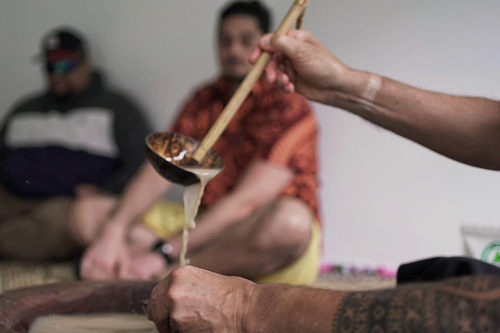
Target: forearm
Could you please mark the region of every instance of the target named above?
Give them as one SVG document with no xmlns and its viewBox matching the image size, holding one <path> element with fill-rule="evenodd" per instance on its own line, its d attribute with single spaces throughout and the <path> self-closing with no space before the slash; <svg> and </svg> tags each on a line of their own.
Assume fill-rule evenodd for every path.
<svg viewBox="0 0 500 333">
<path fill-rule="evenodd" d="M 124 195 L 119 204 L 116 211 L 111 219 L 111 224 L 116 227 L 125 228 L 136 222 L 139 217 L 147 211 L 153 204 L 159 200 L 166 191 L 170 188 L 171 184 L 159 176 L 147 161 L 140 170 L 138 175 L 134 178 L 126 189 Z"/>
<path fill-rule="evenodd" d="M 332 93 L 329 104 L 348 110 L 372 122 L 407 138 L 450 158 L 467 164 L 484 168 L 500 170 L 500 102 L 481 98 L 455 96 L 431 92 L 412 87 L 387 78 L 381 78 L 365 72 L 351 71 L 350 80 L 341 92 Z"/>
<path fill-rule="evenodd" d="M 337 310 L 348 293 L 340 291 L 295 287 L 275 284 L 264 284 L 255 287 L 247 306 L 243 313 L 242 324 L 242 333 L 270 333 L 274 332 L 301 333 L 311 332 L 318 333 L 332 333 L 332 322 L 335 317 Z M 357 333 L 362 332 L 353 331 Z"/>
<path fill-rule="evenodd" d="M 316 333 L 327 332 L 337 333 L 346 332 L 366 333 L 375 332 L 457 332 L 468 326 L 467 332 L 476 333 L 487 331 L 497 333 L 500 329 L 500 277 L 467 277 L 434 284 L 418 284 L 390 290 L 350 293 L 313 289 L 268 285 L 258 286 L 254 289 L 250 304 L 242 316 L 242 331 L 247 333 L 284 332 L 312 332 Z"/>
</svg>

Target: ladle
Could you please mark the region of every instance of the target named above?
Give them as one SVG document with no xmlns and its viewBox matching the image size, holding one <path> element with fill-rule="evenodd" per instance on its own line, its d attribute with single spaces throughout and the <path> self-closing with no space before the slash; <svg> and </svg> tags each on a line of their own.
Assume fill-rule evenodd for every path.
<svg viewBox="0 0 500 333">
<path fill-rule="evenodd" d="M 206 153 L 202 161 L 199 163 L 195 161 L 191 157 L 200 143 L 192 138 L 175 133 L 162 132 L 149 135 L 146 140 L 147 148 L 147 156 L 151 164 L 154 168 L 161 176 L 170 181 L 183 186 L 188 186 L 199 182 L 199 178 L 193 173 L 186 169 L 190 168 L 217 169 L 221 172 L 225 166 L 221 156 L 211 149 Z"/>
</svg>

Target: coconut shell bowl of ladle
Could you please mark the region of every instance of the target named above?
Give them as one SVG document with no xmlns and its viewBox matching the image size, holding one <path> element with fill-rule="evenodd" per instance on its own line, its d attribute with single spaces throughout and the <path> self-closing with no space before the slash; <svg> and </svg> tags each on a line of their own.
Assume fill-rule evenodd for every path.
<svg viewBox="0 0 500 333">
<path fill-rule="evenodd" d="M 193 168 L 208 169 L 215 169 L 219 172 L 223 170 L 224 166 L 224 162 L 218 153 L 211 149 L 208 150 L 200 162 L 196 161 L 193 156 L 199 146 L 199 142 L 192 138 L 175 133 L 163 132 L 150 134 L 146 139 L 147 151 L 147 156 L 151 164 L 154 168 L 161 176 L 170 181 L 183 186 L 187 186 L 200 182 L 199 178 L 193 173 L 188 170 Z"/>
</svg>

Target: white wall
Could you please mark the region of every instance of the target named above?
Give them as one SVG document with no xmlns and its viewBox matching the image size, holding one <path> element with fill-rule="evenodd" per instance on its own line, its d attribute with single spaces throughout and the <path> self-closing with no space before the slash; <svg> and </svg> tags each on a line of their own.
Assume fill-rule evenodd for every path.
<svg viewBox="0 0 500 333">
<path fill-rule="evenodd" d="M 316 109 L 322 128 L 322 196 L 325 231 L 325 262 L 383 263 L 394 264 L 426 256 L 462 254 L 459 226 L 465 224 L 500 225 L 500 174 L 468 167 L 451 161 L 344 112 L 317 105 Z M 42 80 L 36 66 L 30 64 L 30 57 L 36 53 L 41 34 L 57 25 L 70 24 L 85 32 L 91 42 L 94 61 L 108 71 L 112 82 L 130 93 L 144 105 L 157 129 L 164 128 L 181 102 L 196 84 L 216 74 L 214 51 L 214 18 L 222 0 L 106 0 L 22 0 L 0 0 L 0 117 L 4 115 L 11 104 L 26 93 L 41 87 Z M 310 30 L 350 66 L 372 71 L 422 87 L 452 93 L 500 98 L 500 2 L 496 0 L 432 0 L 410 1 L 382 0 L 311 0 L 305 27 Z M 291 1 L 269 0 L 278 20 L 282 18 Z"/>
</svg>

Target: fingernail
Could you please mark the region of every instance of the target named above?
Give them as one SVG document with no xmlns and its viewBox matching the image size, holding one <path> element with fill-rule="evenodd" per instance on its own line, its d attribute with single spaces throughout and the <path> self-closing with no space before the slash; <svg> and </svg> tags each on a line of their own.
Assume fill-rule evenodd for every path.
<svg viewBox="0 0 500 333">
<path fill-rule="evenodd" d="M 151 300 L 154 300 L 152 301 L 156 300 L 157 296 L 157 291 L 158 290 L 154 289 L 151 295 Z"/>
<path fill-rule="evenodd" d="M 261 39 L 261 42 L 262 46 L 269 47 L 271 43 L 271 38 L 273 38 L 269 35 L 264 37 Z"/>
<path fill-rule="evenodd" d="M 142 300 L 141 302 L 142 308 L 145 313 L 147 313 L 147 306 L 149 302 L 149 300 Z"/>
</svg>

